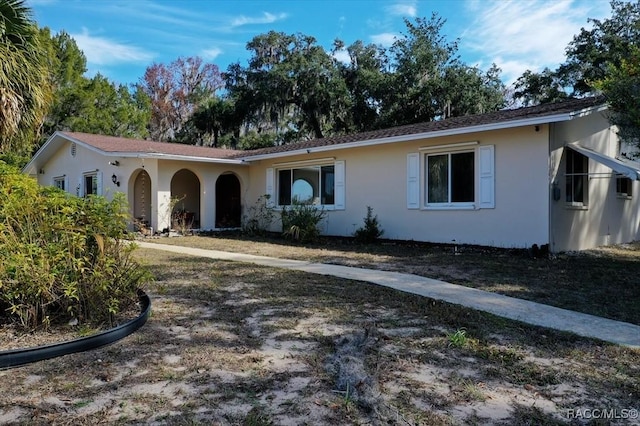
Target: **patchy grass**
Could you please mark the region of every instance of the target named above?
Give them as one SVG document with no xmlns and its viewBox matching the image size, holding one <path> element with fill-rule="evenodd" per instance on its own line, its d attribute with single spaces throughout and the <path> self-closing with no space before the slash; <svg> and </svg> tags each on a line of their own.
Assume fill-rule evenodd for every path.
<svg viewBox="0 0 640 426">
<path fill-rule="evenodd" d="M 357 244 L 348 239 L 326 238 L 316 245 L 293 245 L 278 238 L 247 239 L 235 234 L 224 234 L 219 236 L 197 236 L 178 238 L 150 239 L 146 241 L 284 258 L 410 273 L 568 309 L 640 325 L 640 286 L 637 278 L 640 274 L 640 243 L 608 247 L 575 253 L 561 254 L 551 259 L 533 259 L 527 250 L 513 250 L 482 247 L 458 246 L 456 255 L 453 246 L 408 242 L 387 241 L 368 245 Z"/>
<path fill-rule="evenodd" d="M 157 278 L 148 290 L 153 300 L 153 313 L 148 323 L 133 335 L 108 347 L 0 372 L 0 423 L 57 424 L 133 423 L 250 425 L 291 424 L 565 424 L 570 409 L 637 409 L 640 398 L 640 351 L 611 345 L 502 319 L 491 315 L 365 283 L 259 266 L 189 257 L 148 249 L 137 252 Z M 451 345 L 449 336 L 464 330 L 464 344 Z"/>
</svg>

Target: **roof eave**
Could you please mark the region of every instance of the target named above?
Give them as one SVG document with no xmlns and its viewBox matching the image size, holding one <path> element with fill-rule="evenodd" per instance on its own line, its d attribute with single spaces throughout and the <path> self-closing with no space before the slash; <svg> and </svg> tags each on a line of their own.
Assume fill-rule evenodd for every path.
<svg viewBox="0 0 640 426">
<path fill-rule="evenodd" d="M 600 104 L 593 106 L 589 107 L 570 113 L 570 115 L 572 119 L 574 118 L 583 117 L 587 115 L 591 114 L 595 112 L 600 112 L 604 111 L 608 109 L 608 105 L 606 104 Z"/>
<path fill-rule="evenodd" d="M 38 166 L 37 166 L 39 158 L 43 153 L 47 151 L 57 138 L 58 137 L 66 138 L 67 136 L 62 134 L 60 131 L 56 131 L 51 135 L 32 157 L 30 161 L 23 167 L 22 172 L 29 175 L 33 175 L 37 173 Z"/>
<path fill-rule="evenodd" d="M 548 116 L 494 123 L 443 130 L 418 133 L 398 136 L 357 141 L 353 142 L 340 144 L 306 148 L 283 152 L 279 152 L 245 157 L 241 157 L 242 161 L 249 162 L 282 157 L 351 148 L 410 141 L 424 139 L 430 139 L 447 136 L 458 135 L 519 127 L 572 120 L 574 113 L 563 113 Z"/>
<path fill-rule="evenodd" d="M 173 154 L 165 154 L 156 152 L 126 151 L 109 151 L 103 150 L 80 140 L 67 135 L 62 135 L 62 136 L 87 148 L 93 151 L 101 154 L 107 156 L 125 158 L 145 158 L 166 159 L 182 161 L 192 161 L 227 164 L 244 164 L 242 161 L 233 159 L 193 156 Z"/>
<path fill-rule="evenodd" d="M 56 131 L 36 153 L 27 165 L 23 168 L 23 172 L 30 174 L 29 169 L 37 170 L 37 159 L 49 146 L 57 136 L 79 145 L 87 149 L 105 156 L 111 157 L 130 158 L 149 158 L 166 159 L 182 161 L 194 161 L 211 163 L 244 165 L 245 163 L 240 160 L 234 159 L 205 157 L 170 154 L 166 154 L 154 152 L 147 153 L 138 151 L 134 152 L 124 151 L 109 151 L 103 150 L 81 140 L 73 137 L 60 131 Z"/>
<path fill-rule="evenodd" d="M 191 156 L 156 153 L 143 153 L 137 152 L 133 153 L 127 152 L 108 152 L 109 155 L 121 157 L 147 158 L 182 161 L 193 161 L 209 163 L 227 164 L 246 165 L 246 163 L 238 159 L 218 158 L 207 157 Z"/>
</svg>

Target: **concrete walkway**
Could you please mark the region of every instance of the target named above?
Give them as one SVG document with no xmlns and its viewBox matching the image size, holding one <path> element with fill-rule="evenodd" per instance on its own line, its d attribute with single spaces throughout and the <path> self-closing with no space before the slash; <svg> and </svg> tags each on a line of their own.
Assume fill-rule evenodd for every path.
<svg viewBox="0 0 640 426">
<path fill-rule="evenodd" d="M 223 260 L 244 262 L 311 273 L 367 282 L 392 288 L 402 291 L 460 305 L 526 323 L 574 333 L 580 335 L 635 348 L 640 348 L 640 326 L 581 313 L 471 288 L 424 277 L 408 274 L 327 264 L 312 263 L 305 261 L 281 259 L 261 256 L 152 243 L 137 241 L 140 247 L 162 250 L 187 255 Z"/>
</svg>

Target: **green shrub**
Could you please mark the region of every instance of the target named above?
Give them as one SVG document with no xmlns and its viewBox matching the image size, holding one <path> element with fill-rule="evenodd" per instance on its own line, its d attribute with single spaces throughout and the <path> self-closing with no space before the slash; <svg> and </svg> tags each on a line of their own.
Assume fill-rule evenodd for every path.
<svg viewBox="0 0 640 426">
<path fill-rule="evenodd" d="M 354 234 L 354 238 L 358 241 L 364 243 L 371 243 L 375 241 L 382 236 L 384 232 L 381 228 L 378 220 L 377 215 L 373 216 L 373 208 L 367 205 L 367 214 L 364 220 L 364 226 L 356 230 Z"/>
<path fill-rule="evenodd" d="M 97 196 L 78 198 L 52 187 L 40 187 L 35 180 L 21 173 L 15 168 L 0 164 L 0 317 L 22 324 L 25 328 L 35 328 L 76 319 L 81 323 L 112 323 L 114 315 L 137 301 L 136 290 L 149 280 L 149 274 L 130 257 L 134 246 L 124 241 L 129 237 L 126 230 L 129 219 L 124 195 L 118 192 L 111 201 Z"/>
<path fill-rule="evenodd" d="M 320 235 L 318 227 L 319 223 L 324 219 L 326 212 L 311 204 L 294 204 L 289 207 L 284 206 L 281 213 L 283 236 L 287 239 L 305 243 L 316 241 Z"/>
</svg>

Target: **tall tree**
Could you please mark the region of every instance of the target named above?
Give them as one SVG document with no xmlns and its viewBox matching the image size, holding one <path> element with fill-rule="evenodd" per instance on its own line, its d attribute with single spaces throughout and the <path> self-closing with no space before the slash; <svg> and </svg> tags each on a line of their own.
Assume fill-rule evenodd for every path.
<svg viewBox="0 0 640 426">
<path fill-rule="evenodd" d="M 519 77 L 514 84 L 514 91 L 512 97 L 517 101 L 516 105 L 528 106 L 554 102 L 567 98 L 570 95 L 566 92 L 567 84 L 558 73 L 546 67 L 542 72 L 536 73 L 529 70 L 525 71 L 522 76 Z"/>
<path fill-rule="evenodd" d="M 446 68 L 458 65 L 457 48 L 457 40 L 449 43 L 441 33 L 445 20 L 434 13 L 430 19 L 417 18 L 414 24 L 405 18 L 407 33 L 395 41 L 390 50 L 394 71 L 393 88 L 388 94 L 387 107 L 384 113 L 386 117 L 386 125 L 393 125 L 426 121 L 430 121 L 442 115 L 444 107 L 441 90 Z"/>
<path fill-rule="evenodd" d="M 150 115 L 150 110 L 148 99 L 145 94 L 139 91 L 137 93 L 131 94 L 126 86 L 114 84 L 99 74 L 90 79 L 84 78 L 77 82 L 74 86 L 64 89 L 64 96 L 57 100 L 51 116 L 56 118 L 55 130 L 75 131 L 115 136 L 142 138 L 147 136 L 147 126 Z"/>
<path fill-rule="evenodd" d="M 623 141 L 634 145 L 640 150 L 640 47 L 634 47 L 628 58 L 621 59 L 619 65 L 610 64 L 606 72 L 606 77 L 596 82 L 595 87 L 603 92 L 610 106 L 609 116 L 611 123 L 617 126 L 619 135 Z"/>
<path fill-rule="evenodd" d="M 609 65 L 616 67 L 621 65 L 622 60 L 630 56 L 634 46 L 640 45 L 640 2 L 627 2 L 619 0 L 612 0 L 610 4 L 612 9 L 610 18 L 602 20 L 588 19 L 588 22 L 592 24 L 592 29 L 588 30 L 582 28 L 579 34 L 574 37 L 567 49 L 567 62 L 558 68 L 558 72 L 564 79 L 572 83 L 573 94 L 578 95 L 593 93 L 592 83 L 606 77 Z"/>
<path fill-rule="evenodd" d="M 151 110 L 150 135 L 152 139 L 160 141 L 170 141 L 175 139 L 179 134 L 200 103 L 213 96 L 218 89 L 222 88 L 223 82 L 218 67 L 211 63 L 204 63 L 200 57 L 181 57 L 169 64 L 153 64 L 147 68 L 139 86 L 149 97 L 151 102 Z"/>
<path fill-rule="evenodd" d="M 49 71 L 49 79 L 53 89 L 53 100 L 44 124 L 44 132 L 45 138 L 57 130 L 70 131 L 77 131 L 115 136 L 143 138 L 148 135 L 147 127 L 150 115 L 150 106 L 147 96 L 138 89 L 132 94 L 125 85 L 116 85 L 100 74 L 92 78 L 85 77 L 86 67 L 86 57 L 69 34 L 63 31 L 53 36 L 48 28 L 43 28 L 39 32 Z"/>
<path fill-rule="evenodd" d="M 384 106 L 382 100 L 390 85 L 391 75 L 387 72 L 388 66 L 388 59 L 384 48 L 371 44 L 365 45 L 362 41 L 358 40 L 346 48 L 349 58 L 349 63 L 345 64 L 338 62 L 337 65 L 344 80 L 350 97 L 350 109 L 348 130 L 360 132 L 379 127 L 379 123 L 381 110 Z M 334 53 L 344 48 L 344 43 L 337 39 L 334 43 Z"/>
<path fill-rule="evenodd" d="M 479 68 L 458 64 L 444 69 L 442 88 L 442 94 L 439 101 L 442 105 L 441 118 L 461 116 L 484 113 L 498 110 L 505 106 L 505 87 L 500 78 L 500 69 L 494 64 L 484 74 Z"/>
<path fill-rule="evenodd" d="M 337 52 L 345 49 L 344 43 L 336 39 L 331 55 L 318 45 L 314 38 L 306 35 L 271 32 L 254 37 L 246 46 L 252 55 L 246 68 L 237 63 L 232 64 L 224 75 L 227 89 L 237 111 L 244 117 L 244 134 L 277 133 L 276 143 L 286 143 L 292 140 L 323 137 L 371 129 L 496 110 L 504 106 L 504 87 L 500 79 L 500 70 L 494 65 L 486 72 L 464 65 L 457 56 L 457 42 L 448 42 L 441 32 L 445 21 L 434 14 L 430 19 L 418 19 L 414 22 L 405 21 L 408 31 L 388 50 L 358 41 L 346 48 L 350 60 L 343 63 L 336 59 Z M 261 143 L 269 138 L 253 137 Z"/>
<path fill-rule="evenodd" d="M 67 32 L 63 30 L 56 34 L 51 36 L 49 28 L 46 27 L 40 30 L 43 40 L 50 40 L 54 57 L 49 59 L 49 67 L 54 86 L 56 90 L 72 86 L 81 81 L 87 70 L 87 62 L 86 57 L 73 38 Z"/>
<path fill-rule="evenodd" d="M 347 88 L 336 67 L 333 59 L 322 47 L 317 45 L 315 38 L 301 34 L 290 35 L 272 31 L 253 38 L 246 46 L 252 53 L 248 68 L 233 63 L 225 75 L 229 92 L 236 101 L 236 105 L 244 105 L 247 109 L 247 117 L 260 132 L 264 127 L 279 132 L 281 128 L 302 138 L 311 137 L 323 137 L 344 128 L 346 110 L 345 105 L 349 101 Z M 280 140 L 286 140 L 286 134 Z"/>
<path fill-rule="evenodd" d="M 539 73 L 528 70 L 517 81 L 514 96 L 518 103 L 530 104 L 552 102 L 562 98 L 580 96 L 596 93 L 594 83 L 606 79 L 609 70 L 619 68 L 623 59 L 630 57 L 634 48 L 640 45 L 640 2 L 627 2 L 619 0 L 611 0 L 611 16 L 605 20 L 587 19 L 592 26 L 589 30 L 582 28 L 566 48 L 566 61 L 554 70 L 546 69 Z"/>
<path fill-rule="evenodd" d="M 227 99 L 216 97 L 214 96 L 198 107 L 191 118 L 192 123 L 196 130 L 196 144 L 205 146 L 210 145 L 214 147 L 218 147 L 221 134 L 233 129 L 235 124 L 233 106 L 232 102 Z"/>
<path fill-rule="evenodd" d="M 407 33 L 396 40 L 390 49 L 392 72 L 390 88 L 383 99 L 382 122 L 385 126 L 404 124 L 497 110 L 504 106 L 504 88 L 500 80 L 500 70 L 494 65 L 485 73 L 474 67 L 470 67 L 461 62 L 457 54 L 458 41 L 448 41 L 442 33 L 445 20 L 434 13 L 430 19 L 418 18 L 413 22 L 406 20 Z"/>
<path fill-rule="evenodd" d="M 0 154 L 15 153 L 22 155 L 28 155 L 35 144 L 50 97 L 50 88 L 46 67 L 41 50 L 36 24 L 31 17 L 31 11 L 22 0 L 3 0 L 0 4 L 0 57 L 2 61 L 0 68 Z"/>
<path fill-rule="evenodd" d="M 315 39 L 311 37 L 304 37 L 301 49 L 295 52 L 283 68 L 284 73 L 297 76 L 293 86 L 291 102 L 300 110 L 300 118 L 298 122 L 298 127 L 302 132 L 307 131 L 316 138 L 320 138 L 337 133 L 342 133 L 347 129 L 346 120 L 349 104 L 349 99 L 346 85 L 339 74 L 332 58 L 322 47 L 315 45 Z"/>
</svg>

